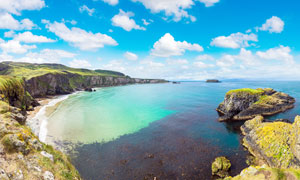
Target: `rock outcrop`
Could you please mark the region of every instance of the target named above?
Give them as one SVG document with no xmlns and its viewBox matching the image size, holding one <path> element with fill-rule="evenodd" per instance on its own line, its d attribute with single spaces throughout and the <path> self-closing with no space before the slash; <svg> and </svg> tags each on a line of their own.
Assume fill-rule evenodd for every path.
<svg viewBox="0 0 300 180">
<path fill-rule="evenodd" d="M 222 157 L 217 157 L 212 164 L 212 175 L 214 175 L 218 176 L 222 178 L 229 176 L 229 173 L 228 172 L 231 166 L 231 164 L 229 160 L 225 157 L 221 156 Z"/>
<path fill-rule="evenodd" d="M 255 158 L 256 160 L 253 165 L 245 169 L 238 175 L 234 177 L 228 177 L 224 179 L 229 180 L 248 180 L 257 179 L 261 180 L 278 179 L 295 180 L 300 179 L 300 160 L 299 156 L 300 148 L 299 144 L 300 134 L 299 132 L 300 128 L 300 116 L 296 116 L 294 123 L 285 122 L 279 121 L 270 122 L 266 122 L 262 116 L 258 116 L 253 119 L 245 122 L 241 129 L 244 136 L 243 140 L 243 144 Z"/>
<path fill-rule="evenodd" d="M 300 118 L 296 116 L 295 122 L 292 124 L 284 122 L 263 122 L 263 116 L 258 116 L 253 119 L 246 122 L 241 128 L 243 135 L 244 133 L 243 145 L 258 159 L 270 167 L 275 168 L 282 168 L 280 169 L 293 168 L 300 169 L 299 144 L 300 133 L 298 131 L 300 127 L 299 124 Z"/>
<path fill-rule="evenodd" d="M 232 90 L 227 93 L 226 94 L 224 101 L 220 104 L 216 110 L 219 112 L 220 116 L 219 121 L 234 120 L 248 120 L 253 118 L 258 115 L 266 116 L 268 115 L 272 115 L 277 113 L 282 112 L 294 107 L 295 99 L 292 97 L 284 93 L 275 91 L 275 90 L 269 88 L 263 89 L 251 89 L 245 88 L 247 89 L 242 89 Z"/>
</svg>

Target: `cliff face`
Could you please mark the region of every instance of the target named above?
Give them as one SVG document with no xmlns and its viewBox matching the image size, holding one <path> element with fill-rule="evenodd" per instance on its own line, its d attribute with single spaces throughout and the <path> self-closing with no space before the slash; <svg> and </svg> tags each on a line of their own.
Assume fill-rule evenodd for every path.
<svg viewBox="0 0 300 180">
<path fill-rule="evenodd" d="M 248 120 L 253 118 L 258 115 L 264 115 L 262 116 L 271 115 L 278 113 L 294 107 L 295 99 L 292 97 L 284 93 L 275 91 L 275 90 L 267 88 L 268 89 L 240 89 L 229 91 L 226 95 L 223 102 L 219 106 L 216 110 L 220 113 L 219 121 L 232 120 Z"/>
<path fill-rule="evenodd" d="M 64 94 L 72 93 L 76 90 L 82 90 L 88 88 L 114 86 L 122 85 L 140 83 L 138 84 L 153 83 L 162 83 L 167 81 L 156 79 L 145 79 L 131 78 L 127 76 L 122 77 L 104 76 L 83 76 L 78 74 L 65 72 L 65 74 L 56 74 L 50 73 L 40 76 L 31 78 L 25 82 L 26 86 L 26 90 L 34 97 L 39 97 L 47 95 Z"/>
</svg>

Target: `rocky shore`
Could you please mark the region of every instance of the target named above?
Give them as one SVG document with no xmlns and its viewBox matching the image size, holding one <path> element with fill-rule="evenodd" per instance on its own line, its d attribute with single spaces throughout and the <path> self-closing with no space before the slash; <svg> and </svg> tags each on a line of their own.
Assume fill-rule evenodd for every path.
<svg viewBox="0 0 300 180">
<path fill-rule="evenodd" d="M 287 94 L 280 92 L 278 92 L 270 88 L 262 89 L 249 89 L 242 89 L 232 90 L 227 92 L 223 102 L 219 105 L 216 110 L 220 113 L 219 121 L 234 120 L 248 120 L 253 118 L 258 115 L 267 116 L 276 114 L 285 111 L 294 107 L 295 99 Z"/>
<path fill-rule="evenodd" d="M 293 107 L 295 99 L 284 93 L 276 91 L 272 89 L 241 89 L 229 91 L 226 95 L 224 102 L 219 105 L 217 111 L 221 113 L 220 120 L 226 120 L 230 119 L 237 120 L 243 120 L 252 119 L 247 121 L 241 127 L 241 131 L 243 136 L 243 145 L 250 153 L 255 158 L 250 161 L 249 167 L 245 169 L 238 175 L 234 177 L 227 176 L 224 180 L 248 180 L 257 179 L 261 180 L 278 179 L 295 180 L 300 179 L 300 116 L 296 117 L 293 123 L 283 119 L 273 121 L 265 120 L 263 116 L 275 114 L 286 110 Z"/>
<path fill-rule="evenodd" d="M 122 85 L 140 83 L 163 83 L 168 81 L 156 79 L 145 79 L 131 78 L 121 73 L 111 71 L 78 69 L 70 68 L 62 65 L 52 64 L 38 64 L 20 63 L 6 62 L 0 64 L 0 179 L 5 180 L 42 179 L 46 180 L 63 179 L 77 180 L 81 179 L 79 174 L 66 155 L 59 151 L 55 150 L 52 146 L 44 144 L 28 125 L 27 118 L 28 111 L 34 111 L 34 108 L 40 104 L 35 98 L 44 98 L 48 96 L 56 95 L 69 94 L 78 90 L 88 90 L 97 87 L 115 86 Z"/>
</svg>

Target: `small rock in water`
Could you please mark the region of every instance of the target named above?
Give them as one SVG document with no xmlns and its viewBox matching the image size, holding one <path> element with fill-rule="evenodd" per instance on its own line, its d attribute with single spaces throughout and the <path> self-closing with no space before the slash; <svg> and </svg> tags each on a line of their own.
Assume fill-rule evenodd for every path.
<svg viewBox="0 0 300 180">
<path fill-rule="evenodd" d="M 223 157 L 217 157 L 212 164 L 212 175 L 216 175 L 222 178 L 229 176 L 229 173 L 228 172 L 231 166 L 231 164 L 229 160 L 225 157 L 221 156 Z"/>
</svg>

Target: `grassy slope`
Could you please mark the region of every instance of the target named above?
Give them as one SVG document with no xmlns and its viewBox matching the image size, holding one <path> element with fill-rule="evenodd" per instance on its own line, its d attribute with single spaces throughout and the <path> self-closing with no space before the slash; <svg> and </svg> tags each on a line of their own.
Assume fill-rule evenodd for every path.
<svg viewBox="0 0 300 180">
<path fill-rule="evenodd" d="M 101 70 L 95 70 L 81 69 L 71 68 L 63 65 L 57 64 L 33 64 L 27 63 L 7 62 L 2 62 L 4 63 L 0 63 L 0 75 L 8 75 L 18 77 L 24 77 L 25 79 L 29 79 L 33 77 L 40 76 L 49 73 L 56 73 L 65 74 L 66 72 L 79 74 L 80 75 L 86 76 L 90 75 L 97 76 L 112 76 L 116 77 L 125 76 L 124 74 L 117 72 L 113 71 Z"/>
</svg>

